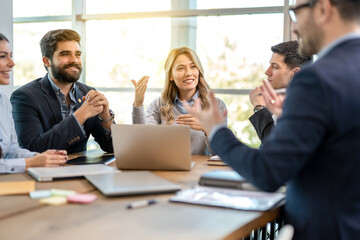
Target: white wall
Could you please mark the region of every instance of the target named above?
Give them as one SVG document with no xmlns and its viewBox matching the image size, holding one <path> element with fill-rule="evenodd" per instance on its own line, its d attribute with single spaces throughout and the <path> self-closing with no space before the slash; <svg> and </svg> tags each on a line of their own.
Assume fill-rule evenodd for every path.
<svg viewBox="0 0 360 240">
<path fill-rule="evenodd" d="M 6 36 L 9 40 L 12 47 L 13 45 L 13 4 L 12 0 L 1 0 L 0 15 L 0 32 Z M 11 77 L 11 81 L 10 85 L 6 86 L 0 85 L 0 90 L 5 91 L 9 97 L 10 97 L 13 87 L 13 74 Z"/>
</svg>

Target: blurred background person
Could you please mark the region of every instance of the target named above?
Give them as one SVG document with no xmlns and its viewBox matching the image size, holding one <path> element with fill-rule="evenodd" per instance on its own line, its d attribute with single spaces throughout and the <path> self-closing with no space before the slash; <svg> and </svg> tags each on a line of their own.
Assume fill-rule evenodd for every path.
<svg viewBox="0 0 360 240">
<path fill-rule="evenodd" d="M 285 95 L 286 88 L 294 76 L 300 69 L 302 65 L 310 61 L 312 57 L 301 56 L 298 52 L 298 47 L 299 45 L 297 41 L 287 41 L 271 47 L 273 53 L 269 62 L 271 64 L 265 72 L 268 81 L 275 90 L 282 90 L 283 98 Z M 251 104 L 254 106 L 254 114 L 249 119 L 252 124 L 253 125 L 260 140 L 262 140 L 270 134 L 271 130 L 275 125 L 275 115 L 267 108 L 259 86 L 250 92 L 249 96 Z"/>
</svg>

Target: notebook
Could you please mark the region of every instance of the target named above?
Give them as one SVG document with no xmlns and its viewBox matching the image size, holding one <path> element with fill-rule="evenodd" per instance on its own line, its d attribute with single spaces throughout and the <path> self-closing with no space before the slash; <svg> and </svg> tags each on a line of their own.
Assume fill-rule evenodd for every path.
<svg viewBox="0 0 360 240">
<path fill-rule="evenodd" d="M 103 164 L 107 165 L 116 160 L 113 154 L 107 153 L 103 153 L 105 154 L 94 154 L 83 156 L 77 156 L 75 155 L 70 157 L 66 164 L 73 165 L 95 164 Z"/>
<path fill-rule="evenodd" d="M 217 187 L 230 188 L 248 190 L 258 190 L 258 189 L 248 182 L 247 182 L 245 178 L 244 178 L 236 172 L 232 170 L 217 170 L 213 171 L 207 172 L 202 175 L 199 180 L 199 185 Z"/>
<path fill-rule="evenodd" d="M 159 177 L 148 171 L 135 171 L 133 172 L 117 172 L 104 174 L 92 175 L 85 175 L 86 179 L 90 182 L 102 193 L 107 196 L 114 196 L 137 195 L 146 194 L 175 192 L 181 189 L 181 186 L 170 182 L 160 177 Z"/>
<path fill-rule="evenodd" d="M 109 173 L 117 170 L 111 167 L 107 166 L 103 164 L 93 164 L 91 165 L 68 166 L 56 167 L 35 167 L 27 169 L 27 173 L 38 181 L 42 182 L 43 181 L 52 181 L 56 179 L 72 178 L 77 177 L 83 177 L 86 175 L 94 174 Z"/>
<path fill-rule="evenodd" d="M 260 211 L 267 211 L 273 208 L 284 204 L 285 200 L 285 194 L 281 193 L 272 193 L 256 191 L 247 191 L 235 189 L 221 188 L 210 187 L 202 186 L 196 186 L 198 187 L 183 190 L 177 193 L 176 196 L 170 198 L 170 202 L 176 202 L 193 204 L 210 206 L 219 207 L 229 208 L 241 210 Z"/>
<path fill-rule="evenodd" d="M 116 166 L 119 169 L 153 170 L 191 170 L 191 165 L 190 130 L 188 126 L 172 125 L 143 125 L 137 124 L 133 125 L 113 124 L 111 127 Z"/>
<path fill-rule="evenodd" d="M 210 166 L 228 166 L 225 162 L 224 163 L 218 155 L 213 155 L 215 156 L 211 156 L 207 161 L 207 164 Z"/>
</svg>

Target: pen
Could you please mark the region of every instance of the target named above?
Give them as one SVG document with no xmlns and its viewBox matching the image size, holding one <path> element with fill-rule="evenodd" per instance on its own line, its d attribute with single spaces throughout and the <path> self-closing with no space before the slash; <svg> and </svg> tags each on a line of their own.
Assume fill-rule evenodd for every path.
<svg viewBox="0 0 360 240">
<path fill-rule="evenodd" d="M 274 89 L 274 92 L 278 94 L 285 94 L 286 92 L 286 88 L 281 88 L 279 89 Z M 262 93 L 257 94 L 260 95 L 262 95 Z"/>
<path fill-rule="evenodd" d="M 281 88 L 279 89 L 275 89 L 274 91 L 279 94 L 285 94 L 286 92 L 286 88 Z"/>
<path fill-rule="evenodd" d="M 156 203 L 157 201 L 153 199 L 149 199 L 151 200 L 143 200 L 130 203 L 127 207 L 128 209 L 132 209 L 146 206 L 152 205 Z"/>
<path fill-rule="evenodd" d="M 72 156 L 68 158 L 68 161 L 71 160 L 78 158 L 80 156 Z"/>
</svg>

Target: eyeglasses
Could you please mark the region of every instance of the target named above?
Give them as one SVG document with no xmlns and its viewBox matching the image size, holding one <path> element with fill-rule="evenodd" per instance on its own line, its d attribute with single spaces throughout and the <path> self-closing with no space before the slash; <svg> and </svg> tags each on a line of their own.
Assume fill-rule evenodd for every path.
<svg viewBox="0 0 360 240">
<path fill-rule="evenodd" d="M 313 1 L 311 2 L 310 2 L 299 5 L 298 6 L 289 8 L 288 12 L 290 17 L 292 21 L 292 22 L 296 23 L 297 22 L 296 15 L 296 11 L 297 11 L 302 8 L 307 7 L 311 7 L 316 6 L 314 5 L 318 2 L 317 1 Z"/>
</svg>

